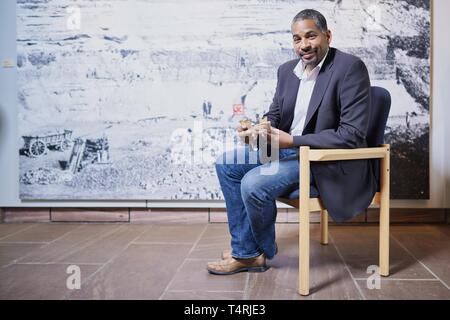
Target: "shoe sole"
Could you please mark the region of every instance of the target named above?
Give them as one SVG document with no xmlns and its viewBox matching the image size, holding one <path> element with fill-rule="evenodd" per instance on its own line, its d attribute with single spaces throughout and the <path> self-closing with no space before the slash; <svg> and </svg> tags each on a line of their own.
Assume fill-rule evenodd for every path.
<svg viewBox="0 0 450 320">
<path fill-rule="evenodd" d="M 267 266 L 263 266 L 261 267 L 251 267 L 241 268 L 233 271 L 227 272 L 222 272 L 209 269 L 207 269 L 210 274 L 221 275 L 229 275 L 238 273 L 242 272 L 246 272 L 255 273 L 264 272 L 266 271 L 271 267 Z"/>
</svg>

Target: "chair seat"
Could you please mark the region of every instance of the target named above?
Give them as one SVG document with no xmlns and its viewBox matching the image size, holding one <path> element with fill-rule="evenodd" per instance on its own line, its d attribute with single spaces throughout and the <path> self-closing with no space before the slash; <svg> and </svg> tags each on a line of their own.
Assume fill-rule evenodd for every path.
<svg viewBox="0 0 450 320">
<path fill-rule="evenodd" d="M 284 198 L 292 200 L 293 199 L 298 199 L 299 197 L 299 189 L 297 189 L 282 197 Z M 312 185 L 310 187 L 310 198 L 319 198 L 319 193 L 316 187 Z"/>
</svg>

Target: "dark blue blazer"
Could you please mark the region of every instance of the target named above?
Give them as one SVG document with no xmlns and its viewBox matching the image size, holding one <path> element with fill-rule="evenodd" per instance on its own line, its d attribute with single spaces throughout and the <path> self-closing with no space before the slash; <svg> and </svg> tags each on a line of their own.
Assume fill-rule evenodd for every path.
<svg viewBox="0 0 450 320">
<path fill-rule="evenodd" d="M 301 136 L 294 136 L 294 143 L 296 147 L 309 146 L 313 149 L 356 148 L 367 147 L 366 137 L 368 129 L 371 109 L 370 80 L 366 66 L 359 58 L 345 53 L 331 47 L 318 75 L 307 112 L 304 129 Z M 311 170 L 314 181 L 321 198 L 329 213 L 335 221 L 342 222 L 350 219 L 365 210 L 370 204 L 377 188 L 376 180 L 369 160 L 349 160 L 345 161 L 311 162 Z M 275 94 L 269 110 L 265 115 L 273 126 L 285 132 L 289 132 L 293 120 L 296 101 L 300 81 L 293 71 L 300 59 L 296 59 L 286 62 L 278 68 L 278 80 Z"/>
</svg>

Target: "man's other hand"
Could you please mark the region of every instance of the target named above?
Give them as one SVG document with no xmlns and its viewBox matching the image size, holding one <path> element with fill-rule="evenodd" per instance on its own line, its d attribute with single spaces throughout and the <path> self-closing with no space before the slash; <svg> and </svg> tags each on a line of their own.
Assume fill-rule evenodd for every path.
<svg viewBox="0 0 450 320">
<path fill-rule="evenodd" d="M 278 146 L 280 149 L 287 148 L 292 148 L 293 146 L 293 136 L 283 131 L 273 127 L 270 127 L 268 130 L 264 129 L 259 132 L 263 138 L 263 139 L 267 139 L 267 143 L 270 144 L 278 142 Z"/>
</svg>

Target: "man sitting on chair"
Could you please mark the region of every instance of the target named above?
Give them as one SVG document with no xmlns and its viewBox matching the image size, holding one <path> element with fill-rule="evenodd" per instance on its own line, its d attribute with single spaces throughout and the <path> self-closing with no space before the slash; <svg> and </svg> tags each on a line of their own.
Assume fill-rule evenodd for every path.
<svg viewBox="0 0 450 320">
<path fill-rule="evenodd" d="M 231 250 L 225 250 L 222 254 L 222 260 L 207 263 L 207 270 L 213 274 L 231 274 L 244 271 L 261 272 L 267 270 L 266 259 L 272 259 L 278 251 L 275 239 L 276 199 L 299 188 L 299 170 L 298 147 L 309 146 L 314 149 L 351 148 L 367 147 L 366 137 L 371 109 L 370 82 L 366 66 L 359 58 L 330 47 L 332 36 L 324 16 L 318 11 L 307 9 L 295 15 L 291 25 L 294 50 L 300 58 L 283 63 L 278 70 L 278 81 L 272 104 L 266 116 L 271 126 L 266 136 L 268 142 L 279 146 L 278 170 L 272 174 L 265 174 L 263 170 L 274 163 L 262 163 L 258 153 L 247 146 L 224 153 L 216 162 L 216 169 L 226 204 L 229 229 L 231 236 Z M 312 178 L 323 202 L 334 221 L 341 222 L 352 218 L 363 211 L 369 206 L 377 188 L 374 174 L 369 160 L 316 162 L 311 165 Z M 238 159 L 250 159 L 253 155 L 258 163 L 239 163 Z M 238 127 L 238 133 L 247 128 Z"/>
</svg>

